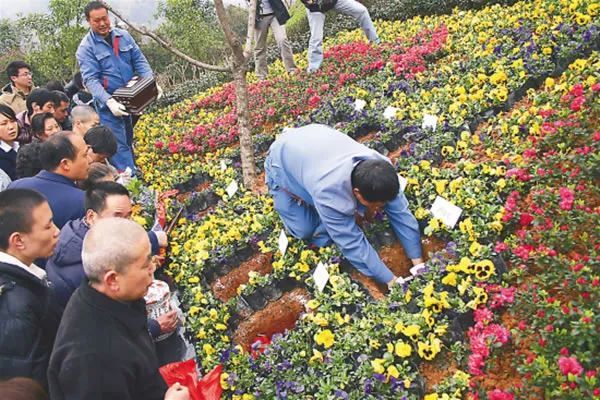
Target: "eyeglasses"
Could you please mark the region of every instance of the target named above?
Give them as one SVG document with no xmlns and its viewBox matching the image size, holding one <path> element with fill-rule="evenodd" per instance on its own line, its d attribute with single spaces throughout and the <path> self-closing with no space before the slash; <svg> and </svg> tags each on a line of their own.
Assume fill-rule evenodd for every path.
<svg viewBox="0 0 600 400">
<path fill-rule="evenodd" d="M 33 75 L 33 73 L 31 72 L 27 72 L 23 73 L 16 76 L 22 77 L 26 77 L 27 76 L 32 77 Z"/>
</svg>

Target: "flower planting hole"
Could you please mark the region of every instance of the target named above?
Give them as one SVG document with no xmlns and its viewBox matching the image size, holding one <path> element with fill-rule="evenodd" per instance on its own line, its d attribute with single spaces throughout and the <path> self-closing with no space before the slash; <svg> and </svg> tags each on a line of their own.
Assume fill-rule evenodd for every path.
<svg viewBox="0 0 600 400">
<path fill-rule="evenodd" d="M 266 275 L 272 271 L 272 265 L 271 261 L 272 257 L 271 253 L 264 254 L 260 253 L 255 255 L 243 262 L 236 268 L 227 274 L 218 278 L 211 284 L 211 288 L 215 296 L 222 301 L 225 302 L 237 295 L 237 290 L 242 284 L 246 284 L 250 279 L 249 274 L 252 271 L 256 272 L 260 275 Z"/>
<path fill-rule="evenodd" d="M 261 310 L 256 312 L 247 319 L 239 323 L 234 335 L 234 342 L 249 350 L 252 343 L 258 335 L 265 335 L 269 337 L 277 333 L 281 333 L 294 327 L 298 319 L 305 309 L 305 305 L 310 298 L 306 289 L 301 288 L 297 288 L 282 295 L 278 300 L 270 302 Z"/>
<path fill-rule="evenodd" d="M 410 276 L 410 268 L 413 266 L 411 261 L 406 255 L 400 242 L 396 241 L 390 245 L 381 247 L 378 252 L 382 260 L 389 269 L 393 272 L 395 276 L 404 277 Z M 388 290 L 386 285 L 378 282 L 360 273 L 353 268 L 350 273 L 353 280 L 357 281 L 365 287 L 372 297 L 376 300 L 380 300 L 384 298 Z M 446 242 L 434 237 L 426 237 L 422 239 L 423 255 L 426 261 L 430 254 L 441 250 L 446 247 Z"/>
</svg>

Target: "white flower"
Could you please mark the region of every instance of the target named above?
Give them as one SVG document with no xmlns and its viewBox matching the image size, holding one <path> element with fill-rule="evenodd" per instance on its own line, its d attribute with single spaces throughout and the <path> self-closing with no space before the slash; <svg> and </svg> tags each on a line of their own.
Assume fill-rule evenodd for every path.
<svg viewBox="0 0 600 400">
<path fill-rule="evenodd" d="M 366 105 L 368 103 L 364 100 L 360 99 L 356 99 L 355 102 L 354 107 L 356 111 L 362 111 Z"/>
<path fill-rule="evenodd" d="M 399 109 L 395 107 L 389 106 L 384 110 L 383 114 L 384 118 L 389 119 L 395 118 L 397 113 Z"/>
</svg>

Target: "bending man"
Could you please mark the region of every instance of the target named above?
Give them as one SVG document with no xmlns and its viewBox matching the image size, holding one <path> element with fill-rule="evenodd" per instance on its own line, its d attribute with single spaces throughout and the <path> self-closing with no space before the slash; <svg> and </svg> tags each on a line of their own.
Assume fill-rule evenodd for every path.
<svg viewBox="0 0 600 400">
<path fill-rule="evenodd" d="M 422 254 L 418 224 L 408 207 L 407 199 L 399 189 L 399 180 L 395 170 L 387 158 L 359 143 L 342 133 L 324 125 L 312 124 L 300 128 L 288 129 L 272 144 L 265 162 L 266 182 L 274 201 L 274 207 L 281 217 L 288 232 L 296 238 L 309 240 L 317 246 L 325 246 L 335 242 L 345 257 L 362 273 L 390 286 L 396 278 L 383 262 L 368 241 L 356 222 L 356 218 L 362 215 L 369 215 L 381 208 L 385 211 L 396 234 L 414 265 L 422 264 Z"/>
</svg>

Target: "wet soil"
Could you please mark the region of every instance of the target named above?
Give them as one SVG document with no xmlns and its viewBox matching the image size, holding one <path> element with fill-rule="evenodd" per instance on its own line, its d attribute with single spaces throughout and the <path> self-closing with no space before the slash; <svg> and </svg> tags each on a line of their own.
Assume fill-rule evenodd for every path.
<svg viewBox="0 0 600 400">
<path fill-rule="evenodd" d="M 270 303 L 263 309 L 255 313 L 246 320 L 242 321 L 237 328 L 233 339 L 235 343 L 241 345 L 244 349 L 249 350 L 251 345 L 258 335 L 265 335 L 269 337 L 276 333 L 281 333 L 294 327 L 298 319 L 305 309 L 305 304 L 309 301 L 310 297 L 306 289 L 301 288 L 298 288 L 286 293 L 278 300 Z"/>
<path fill-rule="evenodd" d="M 400 242 L 396 241 L 393 245 L 381 247 L 378 252 L 382 260 L 395 275 L 399 277 L 406 277 L 410 276 L 410 269 L 413 265 L 411 261 L 405 253 L 403 248 Z M 378 282 L 362 274 L 355 270 L 351 270 L 351 275 L 352 279 L 361 283 L 375 300 L 380 300 L 384 298 L 388 290 L 386 285 Z M 426 262 L 430 254 L 442 250 L 447 245 L 443 241 L 434 237 L 426 237 L 422 239 L 423 256 Z"/>
<path fill-rule="evenodd" d="M 249 281 L 249 272 L 254 271 L 262 275 L 269 274 L 272 270 L 272 265 L 271 261 L 272 257 L 271 253 L 264 254 L 260 253 L 255 255 L 242 263 L 236 268 L 226 275 L 218 278 L 211 284 L 211 288 L 215 296 L 220 300 L 225 302 L 237 295 L 237 290 L 240 285 L 245 284 Z"/>
</svg>

